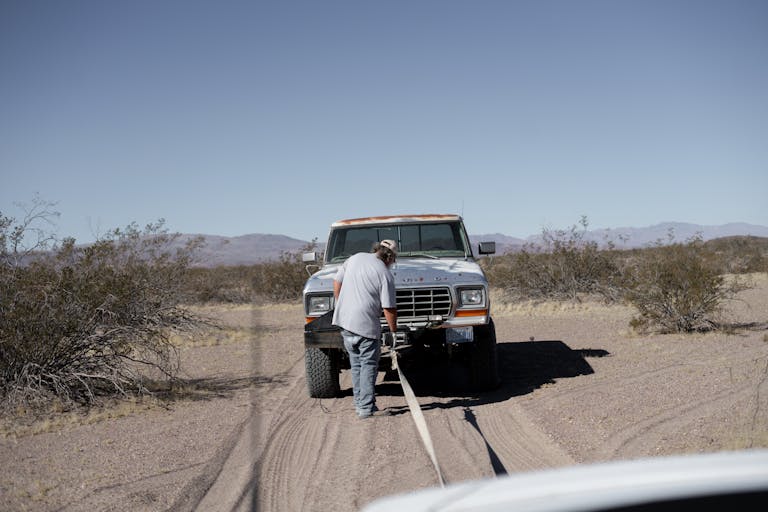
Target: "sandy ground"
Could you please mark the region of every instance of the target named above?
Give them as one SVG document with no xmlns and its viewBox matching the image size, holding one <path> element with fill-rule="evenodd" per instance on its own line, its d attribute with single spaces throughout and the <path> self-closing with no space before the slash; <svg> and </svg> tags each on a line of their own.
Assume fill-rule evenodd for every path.
<svg viewBox="0 0 768 512">
<path fill-rule="evenodd" d="M 222 307 L 211 309 L 227 328 L 214 338 L 181 347 L 186 375 L 190 380 L 183 396 L 174 400 L 152 400 L 123 404 L 86 416 L 65 415 L 7 434 L 0 441 L 0 510 L 80 511 L 239 510 L 282 511 L 355 511 L 376 497 L 437 485 L 436 473 L 420 440 L 394 373 L 379 373 L 378 406 L 390 408 L 392 417 L 358 420 L 353 411 L 348 371 L 342 372 L 343 397 L 322 400 L 307 398 L 302 341 L 303 318 L 299 306 Z M 650 456 L 768 447 L 768 331 L 740 329 L 734 332 L 685 335 L 639 335 L 628 331 L 631 309 L 594 304 L 568 305 L 493 306 L 504 383 L 495 392 L 473 395 L 462 391 L 460 373 L 440 360 L 431 371 L 405 369 L 421 403 L 447 483 L 551 467 Z M 744 292 L 728 314 L 731 321 L 768 322 L 768 275 L 757 275 L 756 288 Z"/>
</svg>

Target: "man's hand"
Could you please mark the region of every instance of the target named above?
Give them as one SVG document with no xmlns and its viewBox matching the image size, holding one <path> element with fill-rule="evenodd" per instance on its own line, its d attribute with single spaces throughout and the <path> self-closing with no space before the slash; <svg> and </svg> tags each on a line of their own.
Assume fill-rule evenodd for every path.
<svg viewBox="0 0 768 512">
<path fill-rule="evenodd" d="M 396 334 L 395 332 L 386 332 L 388 333 L 384 333 L 383 338 L 384 344 L 390 347 L 394 347 L 395 346 Z"/>
</svg>

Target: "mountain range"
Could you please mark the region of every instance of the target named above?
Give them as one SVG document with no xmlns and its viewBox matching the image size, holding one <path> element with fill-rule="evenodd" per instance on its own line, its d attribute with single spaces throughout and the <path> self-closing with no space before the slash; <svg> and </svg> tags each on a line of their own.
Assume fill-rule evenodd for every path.
<svg viewBox="0 0 768 512">
<path fill-rule="evenodd" d="M 183 234 L 177 239 L 180 244 L 198 236 L 203 238 L 204 245 L 200 250 L 196 259 L 196 266 L 208 267 L 237 265 L 247 265 L 279 259 L 282 254 L 299 252 L 308 246 L 310 242 L 276 234 L 251 234 L 233 237 Z M 768 227 L 744 223 L 732 223 L 716 226 L 708 226 L 688 223 L 667 222 L 641 228 L 628 227 L 623 228 L 588 230 L 583 233 L 583 240 L 593 241 L 602 246 L 612 243 L 618 248 L 625 249 L 647 246 L 661 240 L 685 241 L 693 237 L 700 237 L 704 240 L 733 236 L 749 236 L 768 237 Z M 542 234 L 533 235 L 526 238 L 517 238 L 499 233 L 470 235 L 470 240 L 475 247 L 479 241 L 496 241 L 497 254 L 518 251 L 526 244 L 538 245 L 542 242 Z M 320 243 L 319 250 L 323 249 L 324 244 Z"/>
</svg>

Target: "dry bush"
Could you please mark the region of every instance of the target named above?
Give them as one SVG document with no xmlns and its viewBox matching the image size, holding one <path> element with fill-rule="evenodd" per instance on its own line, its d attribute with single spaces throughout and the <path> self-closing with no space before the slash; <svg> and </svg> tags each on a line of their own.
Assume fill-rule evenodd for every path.
<svg viewBox="0 0 768 512">
<path fill-rule="evenodd" d="M 258 270 L 256 266 L 246 266 L 221 266 L 213 268 L 194 268 L 189 271 L 184 289 L 187 302 L 194 303 L 224 303 L 245 304 L 253 301 L 253 286 Z"/>
<path fill-rule="evenodd" d="M 506 300 L 578 300 L 584 296 L 598 296 L 607 302 L 625 301 L 637 309 L 639 314 L 630 322 L 636 329 L 666 332 L 686 332 L 719 328 L 718 316 L 725 303 L 748 286 L 737 277 L 727 280 L 725 274 L 768 270 L 768 240 L 754 237 L 736 237 L 703 243 L 699 237 L 683 243 L 675 243 L 671 232 L 666 241 L 659 240 L 653 247 L 619 251 L 610 245 L 601 251 L 596 243 L 584 240 L 587 224 L 586 218 L 582 218 L 580 231 L 576 226 L 564 231 L 543 230 L 541 246 L 526 245 L 521 252 L 481 261 L 490 283 Z"/>
<path fill-rule="evenodd" d="M 314 240 L 297 252 L 284 252 L 277 261 L 271 261 L 248 266 L 223 266 L 212 268 L 196 268 L 191 270 L 185 285 L 185 292 L 189 301 L 198 303 L 215 302 L 227 303 L 282 302 L 300 300 L 305 282 L 308 276 L 300 255 L 315 250 L 316 241 Z"/>
<path fill-rule="evenodd" d="M 308 276 L 301 258 L 302 252 L 307 252 L 307 247 L 301 251 L 296 253 L 283 253 L 278 261 L 261 264 L 257 266 L 257 272 L 253 281 L 254 294 L 258 297 L 269 302 L 282 302 L 290 300 L 300 300 L 303 288 Z"/>
<path fill-rule="evenodd" d="M 163 231 L 161 222 L 139 230 L 134 224 L 123 230 L 115 230 L 92 245 L 78 248 L 71 238 L 40 253 L 44 246 L 36 242 L 34 255 L 21 244 L 27 219 L 18 223 L 0 214 L 0 368 L 0 397 L 5 405 L 16 403 L 44 403 L 54 397 L 65 403 L 93 403 L 100 395 L 147 391 L 145 375 L 148 369 L 172 379 L 178 369 L 178 358 L 169 338 L 172 334 L 193 329 L 206 322 L 179 305 L 180 291 L 195 243 L 172 252 L 168 248 L 176 237 Z M 38 205 L 27 217 L 44 213 Z"/>
<path fill-rule="evenodd" d="M 503 291 L 504 296 L 511 300 L 546 299 L 580 301 L 581 297 L 598 295 L 608 302 L 614 302 L 620 298 L 620 273 L 617 263 L 617 250 L 600 250 L 597 243 L 583 239 L 588 225 L 586 218 L 581 218 L 581 230 L 574 225 L 568 230 L 543 230 L 541 246 L 528 244 L 518 253 L 482 260 L 483 265 L 491 286 Z"/>
<path fill-rule="evenodd" d="M 637 252 L 632 265 L 628 265 L 624 272 L 625 276 L 624 293 L 626 300 L 638 310 L 638 316 L 631 321 L 632 326 L 641 330 L 657 330 L 663 332 L 687 332 L 709 330 L 719 327 L 717 319 L 725 301 L 733 299 L 737 293 L 747 288 L 746 284 L 738 278 L 726 279 L 722 258 L 704 245 L 698 237 L 685 243 L 676 243 L 668 245 L 658 245 Z"/>
<path fill-rule="evenodd" d="M 704 247 L 713 253 L 714 257 L 718 258 L 723 271 L 730 274 L 740 274 L 764 272 L 768 272 L 768 238 L 751 236 L 732 236 L 710 240 L 704 243 Z"/>
</svg>

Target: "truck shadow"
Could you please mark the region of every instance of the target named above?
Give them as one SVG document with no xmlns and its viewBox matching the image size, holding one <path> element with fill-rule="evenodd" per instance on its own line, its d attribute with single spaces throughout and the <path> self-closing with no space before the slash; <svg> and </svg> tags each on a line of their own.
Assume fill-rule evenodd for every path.
<svg viewBox="0 0 768 512">
<path fill-rule="evenodd" d="M 454 398 L 447 402 L 443 400 L 421 404 L 422 409 L 461 407 L 465 408 L 488 403 L 502 402 L 512 397 L 527 394 L 545 385 L 555 383 L 557 379 L 568 378 L 595 373 L 586 358 L 609 356 L 609 352 L 601 349 L 572 349 L 561 340 L 547 341 L 506 342 L 498 344 L 499 371 L 501 382 L 499 388 L 484 392 L 474 392 L 470 390 L 467 364 L 463 361 L 452 361 L 447 357 L 424 356 L 402 365 L 403 372 L 417 397 L 427 397 Z M 396 371 L 387 371 L 383 382 L 376 387 L 376 394 L 387 396 L 404 396 Z M 407 412 L 407 406 L 401 410 L 395 409 L 394 414 Z"/>
</svg>

